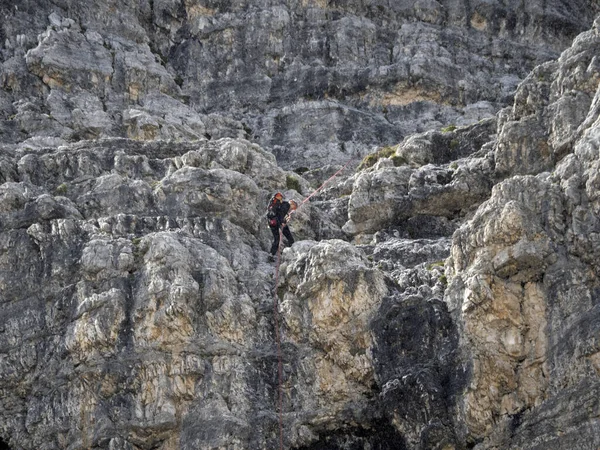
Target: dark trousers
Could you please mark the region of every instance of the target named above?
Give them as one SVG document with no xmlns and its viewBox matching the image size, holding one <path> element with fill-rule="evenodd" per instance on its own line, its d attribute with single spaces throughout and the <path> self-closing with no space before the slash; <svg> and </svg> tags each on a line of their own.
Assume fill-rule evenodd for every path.
<svg viewBox="0 0 600 450">
<path fill-rule="evenodd" d="M 270 227 L 273 235 L 274 240 L 270 251 L 272 255 L 276 254 L 279 247 L 280 236 L 278 227 Z M 282 233 L 285 237 L 289 246 L 290 246 L 294 243 L 294 239 L 288 226 L 283 224 L 282 229 Z"/>
</svg>

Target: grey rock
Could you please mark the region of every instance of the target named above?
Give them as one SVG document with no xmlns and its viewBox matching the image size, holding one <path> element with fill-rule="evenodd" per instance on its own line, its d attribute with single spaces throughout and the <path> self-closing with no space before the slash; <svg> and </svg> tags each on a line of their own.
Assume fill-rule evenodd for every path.
<svg viewBox="0 0 600 450">
<path fill-rule="evenodd" d="M 277 443 L 276 384 L 277 359 L 273 331 L 273 266 L 264 262 L 271 234 L 259 226 L 265 202 L 273 189 L 283 190 L 288 198 L 299 194 L 282 188 L 287 173 L 276 166 L 273 155 L 246 141 L 226 140 L 183 143 L 143 143 L 121 139 L 105 139 L 58 147 L 19 148 L 11 153 L 19 182 L 2 184 L 3 227 L 0 237 L 3 248 L 18 248 L 18 252 L 2 252 L 0 271 L 3 285 L 26 264 L 30 271 L 2 292 L 6 315 L 2 315 L 3 388 L 2 406 L 10 436 L 21 435 L 24 448 L 97 445 L 118 448 L 179 444 L 183 449 L 220 445 L 267 448 Z M 283 340 L 285 441 L 296 447 L 341 440 L 326 433 L 333 427 L 352 427 L 356 443 L 386 442 L 384 436 L 404 439 L 372 405 L 372 386 L 376 381 L 370 323 L 388 289 L 384 276 L 359 249 L 342 240 L 306 241 L 301 238 L 314 232 L 314 220 L 327 221 L 319 202 L 304 204 L 290 224 L 299 241 L 283 253 L 280 290 L 285 293 L 279 310 Z M 27 425 L 8 415 L 26 408 Z M 40 343 L 48 327 L 62 331 Z M 50 403 L 61 411 L 48 422 Z M 46 301 L 54 306 L 45 313 L 38 306 Z M 207 397 L 196 395 L 197 385 L 211 394 Z M 300 401 L 291 385 L 300 387 Z M 16 351 L 5 351 L 19 342 Z M 338 322 L 335 333 L 329 326 Z"/>
<path fill-rule="evenodd" d="M 2 143 L 0 166 L 0 444 L 25 449 L 278 448 L 281 422 L 286 449 L 573 448 L 598 443 L 597 402 L 599 369 L 598 322 L 600 239 L 598 20 L 559 57 L 526 75 L 531 66 L 555 57 L 598 11 L 597 2 L 413 2 L 220 2 L 78 3 L 23 0 L 19 5 L 3 5 L 0 93 Z M 272 263 L 267 252 L 273 239 L 264 219 L 266 203 L 275 190 L 303 203 L 289 224 L 297 240 Z M 306 198 L 349 160 L 354 163 L 310 199 Z M 376 150 L 374 165 L 354 170 L 365 153 Z M 511 92 L 521 78 L 514 101 Z"/>
<path fill-rule="evenodd" d="M 289 381 L 301 388 L 304 405 L 297 412 L 292 429 L 308 421 L 318 433 L 326 430 L 332 417 L 339 417 L 343 422 L 348 410 L 352 408 L 352 414 L 359 417 L 366 413 L 361 411 L 369 407 L 368 393 L 374 380 L 372 353 L 373 344 L 369 327 L 377 306 L 388 290 L 383 275 L 379 270 L 372 268 L 362 252 L 346 242 L 333 240 L 318 242 L 304 241 L 284 251 L 281 269 L 283 295 L 281 306 L 285 337 L 300 357 L 298 379 Z M 327 412 L 319 405 L 328 405 Z"/>
<path fill-rule="evenodd" d="M 538 104 L 541 116 L 558 114 L 569 127 L 548 128 L 546 141 L 552 150 L 559 141 L 548 136 L 568 136 L 570 153 L 553 166 L 553 173 L 543 172 L 533 176 L 514 176 L 493 187 L 491 198 L 481 206 L 471 221 L 460 228 L 454 236 L 448 274 L 453 276 L 445 297 L 462 335 L 461 357 L 471 373 L 471 383 L 465 390 L 462 417 L 471 434 L 481 438 L 480 448 L 508 445 L 526 449 L 548 444 L 564 449 L 574 444 L 574 434 L 549 436 L 548 427 L 572 427 L 577 430 L 579 442 L 596 442 L 598 431 L 588 416 L 566 414 L 564 408 L 579 408 L 573 393 L 581 388 L 581 398 L 589 398 L 598 386 L 595 334 L 598 265 L 597 218 L 597 195 L 588 188 L 594 185 L 597 171 L 598 123 L 583 118 L 598 115 L 591 102 L 583 102 L 590 109 L 576 114 L 557 97 L 560 106 L 544 108 L 544 101 Z M 597 33 L 585 34 L 574 44 L 580 51 L 575 54 L 567 51 L 558 62 L 542 69 L 554 69 L 553 76 L 562 75 L 561 84 L 572 85 L 579 79 L 586 85 L 587 74 L 581 77 L 569 71 L 573 63 L 589 56 L 586 50 L 597 43 Z M 538 171 L 555 161 L 557 153 L 529 156 L 531 163 L 523 166 L 525 170 Z M 527 115 L 516 123 L 528 127 L 532 115 Z M 508 135 L 502 133 L 498 142 L 514 143 Z M 517 98 L 515 110 L 523 104 Z M 529 92 L 541 92 L 529 87 Z"/>
<path fill-rule="evenodd" d="M 581 126 L 586 118 L 597 89 L 597 65 L 598 41 L 595 29 L 584 33 L 574 41 L 573 46 L 564 52 L 558 60 L 538 67 L 525 79 L 516 92 L 514 106 L 503 118 L 495 151 L 496 169 L 500 176 L 507 176 L 513 174 L 534 174 L 549 170 L 568 153 L 572 152 L 575 142 L 581 135 Z"/>
<path fill-rule="evenodd" d="M 453 390 L 459 386 L 458 382 L 461 374 L 453 373 L 456 368 L 454 356 L 458 336 L 454 325 L 443 302 L 436 300 L 425 301 L 421 297 L 405 298 L 401 303 L 394 299 L 387 299 L 383 302 L 374 326 L 377 345 L 374 355 L 378 363 L 376 367 L 381 389 L 380 399 L 386 414 L 406 440 L 406 448 L 432 448 L 459 445 L 450 423 Z M 395 338 L 402 335 L 402 339 Z"/>
<path fill-rule="evenodd" d="M 39 45 L 26 53 L 26 61 L 29 70 L 43 79 L 44 83 L 50 87 L 58 88 L 72 84 L 89 91 L 99 94 L 104 90 L 113 73 L 112 57 L 109 51 L 102 45 L 96 42 L 90 42 L 80 33 L 76 31 L 66 30 L 55 31 L 50 28 L 46 33 L 42 34 Z M 77 58 L 72 58 L 72 54 L 78 54 Z"/>
<path fill-rule="evenodd" d="M 430 164 L 442 165 L 470 155 L 478 151 L 496 135 L 496 120 L 489 119 L 472 126 L 463 128 L 449 127 L 441 132 L 434 131 L 415 135 L 408 138 L 398 146 L 395 153 L 409 164 L 419 166 Z"/>
<path fill-rule="evenodd" d="M 241 184 L 236 189 L 251 189 L 252 197 L 263 198 L 255 183 L 234 169 L 252 172 L 254 164 L 262 165 L 262 175 L 268 178 L 268 162 L 283 179 L 286 174 L 275 166 L 271 155 L 244 142 L 223 142 L 212 153 L 232 169 L 186 166 L 202 159 L 201 152 L 193 159 L 189 147 L 203 148 L 197 144 L 176 147 L 154 144 L 149 147 L 124 140 L 111 140 L 81 144 L 76 148 L 29 150 L 19 160 L 20 176 L 34 180 L 45 187 L 20 182 L 2 184 L 2 248 L 17 245 L 19 261 L 10 256 L 2 257 L 2 286 L 22 262 L 43 279 L 41 292 L 27 275 L 9 289 L 3 289 L 8 315 L 2 319 L 3 390 L 20 384 L 27 392 L 49 373 L 54 379 L 35 399 L 26 400 L 27 434 L 20 446 L 42 448 L 69 445 L 85 446 L 110 441 L 112 448 L 161 444 L 173 439 L 171 431 L 181 425 L 176 416 L 180 399 L 187 405 L 194 397 L 194 385 L 207 377 L 207 351 L 229 366 L 228 352 L 237 352 L 245 345 L 253 353 L 256 327 L 267 327 L 262 334 L 268 335 L 268 323 L 258 324 L 255 309 L 270 292 L 272 268 L 261 263 L 261 233 L 257 230 L 258 208 L 248 204 L 229 211 L 234 220 L 249 212 L 253 235 L 226 219 L 194 217 L 195 200 L 185 198 L 170 205 L 168 199 L 177 196 L 178 185 L 190 194 L 194 189 L 184 183 L 188 174 L 203 173 L 198 182 L 217 176 Z M 34 346 L 25 345 L 5 359 L 6 345 L 14 345 L 26 336 L 33 343 L 46 327 L 42 322 L 64 328 L 64 333 L 44 342 L 43 357 Z M 163 175 L 164 207 L 171 216 L 151 216 L 152 189 L 142 178 Z M 183 366 L 169 361 L 160 349 L 184 344 L 192 350 Z M 166 391 L 148 403 L 145 388 L 154 395 L 155 375 L 178 373 Z M 48 314 L 34 312 L 37 305 L 56 288 L 61 299 Z M 2 411 L 20 411 L 16 397 L 3 395 Z M 58 185 L 73 200 L 45 193 L 46 188 Z M 55 422 L 46 425 L 50 404 L 61 405 Z M 18 414 L 10 425 L 16 434 L 26 432 Z M 115 421 L 129 430 L 124 441 L 119 441 Z M 211 164 L 211 149 L 205 148 L 204 164 Z M 70 381 L 70 372 L 83 370 L 82 376 Z M 121 387 L 139 385 L 130 396 Z M 170 164 L 181 164 L 181 168 L 168 173 Z M 70 417 L 85 427 L 67 425 Z M 270 439 L 263 434 L 250 434 L 259 440 Z M 169 160 L 169 164 L 159 164 L 160 157 Z M 236 202 L 232 196 L 220 202 Z M 39 170 L 37 178 L 32 171 L 36 165 Z M 96 370 L 107 362 L 106 370 Z M 81 189 L 80 182 L 92 189 Z M 246 415 L 240 408 L 240 420 Z"/>
<path fill-rule="evenodd" d="M 166 0 L 133 5 L 119 0 L 114 6 L 96 2 L 85 6 L 68 0 L 56 4 L 45 0 L 3 7 L 5 20 L 0 24 L 6 44 L 2 52 L 2 95 L 9 104 L 27 95 L 38 107 L 16 130 L 9 111 L 3 115 L 2 132 L 14 144 L 33 136 L 52 135 L 71 140 L 109 136 L 151 139 L 185 138 L 201 135 L 248 138 L 275 153 L 284 168 L 316 167 L 367 154 L 375 146 L 398 144 L 407 135 L 453 124 L 467 125 L 492 116 L 511 101 L 515 86 L 535 65 L 556 57 L 578 33 L 589 27 L 598 9 L 594 1 L 582 0 L 564 7 L 537 1 L 523 6 L 518 2 L 442 2 L 428 1 L 370 5 L 354 2 L 345 5 L 320 2 L 214 2 L 204 5 Z M 94 105 L 72 116 L 73 106 L 57 101 L 65 91 L 94 99 Z M 179 101 L 190 110 L 171 118 L 149 106 L 146 97 L 155 98 L 162 93 L 162 109 Z M 209 124 L 205 114 L 221 117 Z"/>
<path fill-rule="evenodd" d="M 382 228 L 397 226 L 403 228 L 415 237 L 415 227 L 418 223 L 418 216 L 440 217 L 450 220 L 465 216 L 487 198 L 493 183 L 494 167 L 491 153 L 484 156 L 455 161 L 447 166 L 437 166 L 430 164 L 415 168 L 405 165 L 395 167 L 389 162 L 381 161 L 374 167 L 361 172 L 356 175 L 348 206 L 348 222 L 343 226 L 343 230 L 352 235 L 371 234 Z M 415 163 L 422 160 L 420 155 L 430 152 L 432 147 L 429 133 L 420 141 L 420 136 L 416 136 L 398 147 L 396 154 L 406 151 L 405 155 Z M 438 219 L 433 219 L 440 224 L 436 226 L 446 230 L 452 228 Z M 483 146 L 464 150 L 472 152 L 485 150 Z M 442 148 L 438 157 L 442 162 L 446 161 Z M 482 140 L 476 138 L 471 142 L 481 144 Z M 417 237 L 426 237 L 422 233 Z"/>
</svg>

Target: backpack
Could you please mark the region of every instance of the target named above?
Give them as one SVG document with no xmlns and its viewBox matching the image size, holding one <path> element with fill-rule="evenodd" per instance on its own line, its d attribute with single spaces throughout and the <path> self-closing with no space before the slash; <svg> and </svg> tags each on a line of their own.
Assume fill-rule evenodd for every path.
<svg viewBox="0 0 600 450">
<path fill-rule="evenodd" d="M 270 201 L 268 206 L 266 216 L 269 222 L 269 226 L 275 227 L 278 225 L 278 221 L 276 211 L 278 204 L 274 196 Z"/>
</svg>

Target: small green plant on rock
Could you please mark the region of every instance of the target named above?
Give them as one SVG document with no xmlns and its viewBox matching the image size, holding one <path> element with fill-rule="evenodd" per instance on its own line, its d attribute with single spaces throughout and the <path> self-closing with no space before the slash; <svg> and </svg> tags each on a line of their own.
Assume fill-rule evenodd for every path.
<svg viewBox="0 0 600 450">
<path fill-rule="evenodd" d="M 287 175 L 286 178 L 286 185 L 287 189 L 291 189 L 295 190 L 300 193 L 302 193 L 300 184 L 299 180 L 295 177 L 291 175 Z"/>
<path fill-rule="evenodd" d="M 366 168 L 371 167 L 377 162 L 378 158 L 376 153 L 372 153 L 364 157 L 358 169 L 361 170 Z"/>
<path fill-rule="evenodd" d="M 60 195 L 64 195 L 67 193 L 68 187 L 66 183 L 63 183 L 58 186 L 57 186 L 55 190 L 56 194 Z"/>
<path fill-rule="evenodd" d="M 451 124 L 441 129 L 441 131 L 445 133 L 448 132 L 452 132 L 452 131 L 456 130 L 457 127 L 453 124 Z"/>
<path fill-rule="evenodd" d="M 142 245 L 142 237 L 136 237 L 131 240 L 133 247 L 133 255 L 135 259 L 138 259 L 143 258 L 148 249 L 148 245 Z"/>
<path fill-rule="evenodd" d="M 427 266 L 427 270 L 431 271 L 433 268 L 438 267 L 443 268 L 445 264 L 445 260 L 439 260 L 441 261 L 436 261 L 432 263 Z"/>
<path fill-rule="evenodd" d="M 402 157 L 395 154 L 396 150 L 396 146 L 386 146 L 379 149 L 379 150 L 364 157 L 361 163 L 358 168 L 358 170 L 362 170 L 373 166 L 379 159 L 384 158 L 391 158 L 395 166 L 406 164 L 406 160 Z"/>
<path fill-rule="evenodd" d="M 408 164 L 408 162 L 405 157 L 399 155 L 395 155 L 391 157 L 392 162 L 393 162 L 395 167 L 397 167 Z"/>
<path fill-rule="evenodd" d="M 389 146 L 388 146 L 381 148 L 377 153 L 380 159 L 381 158 L 388 158 L 395 154 L 397 148 Z"/>
</svg>

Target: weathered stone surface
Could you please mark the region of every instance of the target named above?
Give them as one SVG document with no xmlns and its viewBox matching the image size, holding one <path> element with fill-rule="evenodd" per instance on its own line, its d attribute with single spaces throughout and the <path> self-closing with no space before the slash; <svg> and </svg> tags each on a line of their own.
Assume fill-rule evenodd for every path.
<svg viewBox="0 0 600 450">
<path fill-rule="evenodd" d="M 267 449 L 279 447 L 279 393 L 281 387 L 284 448 L 306 449 L 559 448 L 597 447 L 599 364 L 598 319 L 600 240 L 600 81 L 597 60 L 600 19 L 557 59 L 537 67 L 519 86 L 513 106 L 488 119 L 511 99 L 512 90 L 533 64 L 551 59 L 598 11 L 597 2 L 401 2 L 386 3 L 297 1 L 101 3 L 26 1 L 3 6 L 0 93 L 2 145 L 0 167 L 0 446 L 28 449 Z M 262 214 L 274 190 L 300 202 L 352 157 L 356 161 L 295 213 L 291 225 L 297 243 L 282 250 L 280 271 L 267 255 L 272 237 Z M 376 150 L 373 166 L 354 171 L 363 154 Z"/>
<path fill-rule="evenodd" d="M 270 233 L 258 226 L 267 191 L 280 188 L 287 174 L 276 166 L 272 155 L 245 141 L 194 142 L 185 144 L 143 143 L 113 139 L 60 147 L 17 150 L 6 160 L 18 181 L 2 184 L 3 234 L 2 270 L 5 311 L 3 330 L 4 360 L 3 409 L 11 437 L 20 435 L 23 448 L 100 445 L 118 448 L 157 446 L 164 448 L 269 447 L 276 440 L 275 391 L 275 351 L 269 310 L 272 299 L 272 267 L 263 263 Z M 382 436 L 404 439 L 373 407 L 371 395 L 375 379 L 370 323 L 388 289 L 381 271 L 374 268 L 363 253 L 344 241 L 301 242 L 285 252 L 282 270 L 285 403 L 286 442 L 298 448 L 332 441 L 328 429 L 349 427 L 358 442 L 384 442 Z M 317 203 L 299 211 L 292 225 L 299 240 L 322 214 Z M 12 273 L 26 264 L 29 270 L 17 283 L 8 284 Z M 39 339 L 51 330 L 62 330 L 40 348 Z M 48 422 L 49 403 L 62 412 Z M 59 204 L 71 215 L 54 216 Z M 198 395 L 198 388 L 211 393 L 209 399 Z M 365 430 L 380 430 L 365 438 Z M 18 417 L 26 417 L 26 429 Z"/>
<path fill-rule="evenodd" d="M 386 415 L 406 440 L 408 448 L 451 448 L 459 445 L 451 425 L 451 407 L 454 402 L 453 396 L 458 389 L 454 352 L 456 348 L 457 335 L 455 327 L 443 302 L 439 300 L 426 300 L 422 297 L 414 296 L 403 300 L 388 298 L 383 303 L 374 326 L 377 343 L 375 354 L 378 363 L 377 367 L 378 379 L 382 387 L 380 397 Z"/>
<path fill-rule="evenodd" d="M 285 325 L 283 337 L 294 350 L 299 359 L 297 377 L 286 380 L 286 387 L 296 389 L 300 398 L 293 397 L 289 399 L 297 417 L 292 426 L 296 428 L 305 423 L 313 424 L 313 433 L 321 433 L 331 428 L 331 420 L 351 427 L 348 414 L 358 417 L 369 415 L 369 393 L 374 382 L 374 372 L 372 356 L 373 343 L 369 325 L 383 296 L 387 294 L 387 287 L 382 273 L 371 267 L 364 254 L 345 241 L 333 240 L 320 243 L 306 241 L 285 250 L 281 271 L 282 281 L 279 288 L 284 292 L 281 302 L 282 317 Z M 300 442 L 305 446 L 311 442 Z"/>
<path fill-rule="evenodd" d="M 407 221 L 420 216 L 445 218 L 451 220 L 465 215 L 473 208 L 479 205 L 489 194 L 493 181 L 494 169 L 492 155 L 488 154 L 482 157 L 456 161 L 448 165 L 436 166 L 429 163 L 428 159 L 434 159 L 442 163 L 447 162 L 450 156 L 444 155 L 445 149 L 434 145 L 430 134 L 414 137 L 399 146 L 394 157 L 381 160 L 372 168 L 360 172 L 356 175 L 348 206 L 348 220 L 342 229 L 351 235 L 371 234 L 383 228 L 394 226 L 400 226 L 408 229 L 413 228 Z M 404 162 L 406 157 L 415 164 L 427 164 L 417 168 L 407 165 L 394 166 L 392 160 L 399 155 Z M 465 151 L 479 151 L 483 148 L 482 139 L 478 138 L 472 141 L 470 149 L 463 147 Z M 479 135 L 480 125 L 475 125 L 473 129 L 465 130 L 464 135 Z M 422 154 L 423 149 L 430 156 L 424 159 L 416 154 Z M 417 231 L 414 237 L 425 237 Z"/>
<path fill-rule="evenodd" d="M 600 44 L 598 40 L 597 27 L 590 31 L 583 33 L 573 42 L 573 46 L 564 52 L 559 59 L 536 68 L 517 89 L 514 106 L 502 116 L 499 135 L 495 150 L 496 169 L 501 176 L 516 174 L 534 174 L 552 169 L 557 162 L 572 150 L 581 133 L 589 124 L 582 128 L 598 87 L 598 53 Z"/>
<path fill-rule="evenodd" d="M 592 0 L 582 0 L 564 5 L 542 2 L 491 2 L 435 1 L 380 3 L 305 1 L 214 1 L 204 2 L 144 1 L 133 4 L 119 0 L 110 3 L 90 2 L 84 6 L 71 0 L 58 2 L 26 0 L 19 5 L 3 5 L 0 108 L 4 141 L 18 143 L 35 136 L 55 136 L 71 141 L 101 137 L 131 137 L 137 139 L 188 139 L 201 136 L 249 138 L 273 152 L 285 168 L 314 167 L 368 153 L 373 146 L 395 144 L 409 134 L 451 124 L 466 125 L 491 116 L 509 101 L 519 81 L 537 64 L 557 56 L 577 34 L 590 26 L 599 6 Z M 29 111 L 19 112 L 18 102 L 27 99 Z"/>
<path fill-rule="evenodd" d="M 577 116 L 592 118 L 572 139 L 573 152 L 556 165 L 553 174 L 543 173 L 536 176 L 515 176 L 494 187 L 491 198 L 477 212 L 473 220 L 454 234 L 450 272 L 455 275 L 446 294 L 447 301 L 461 328 L 462 342 L 462 359 L 471 366 L 472 377 L 462 402 L 462 413 L 467 428 L 475 439 L 487 438 L 480 448 L 509 444 L 523 448 L 538 448 L 551 445 L 558 448 L 569 448 L 574 442 L 572 432 L 550 436 L 547 431 L 553 413 L 561 415 L 553 426 L 576 428 L 581 442 L 597 441 L 598 430 L 592 415 L 575 419 L 561 408 L 577 408 L 578 401 L 569 400 L 575 390 L 582 389 L 582 402 L 598 385 L 596 325 L 598 288 L 597 195 L 589 189 L 596 177 L 598 160 L 598 132 L 597 111 L 593 107 Z M 576 41 L 576 46 L 584 42 L 595 45 L 599 37 L 596 29 Z M 557 63 L 562 67 L 558 72 L 565 74 L 563 63 L 568 52 Z M 584 57 L 586 52 L 580 48 L 577 57 Z M 596 88 L 595 99 L 584 106 L 597 102 L 598 93 Z M 568 78 L 578 78 L 576 69 Z M 510 436 L 519 436 L 514 442 Z"/>
<path fill-rule="evenodd" d="M 4 314 L 2 321 L 3 435 L 8 429 L 11 443 L 18 436 L 22 448 L 49 448 L 98 445 L 114 448 L 161 445 L 165 448 L 179 448 L 173 430 L 181 429 L 183 417 L 196 399 L 196 388 L 214 362 L 223 370 L 234 363 L 224 355 L 256 347 L 257 328 L 268 327 L 263 334 L 269 337 L 269 321 L 259 325 L 255 303 L 269 300 L 272 268 L 264 265 L 261 247 L 268 247 L 269 232 L 258 228 L 263 207 L 253 199 L 265 200 L 286 174 L 274 164 L 274 156 L 245 141 L 198 142 L 189 144 L 144 144 L 123 140 L 109 140 L 13 155 L 15 177 L 26 181 L 4 183 L 1 188 L 2 230 L 2 282 Z M 16 283 L 10 275 L 24 271 Z M 49 407 L 61 412 L 49 416 Z M 248 409 L 239 409 L 240 420 Z M 215 176 L 219 182 L 205 184 Z"/>
<path fill-rule="evenodd" d="M 470 155 L 480 150 L 483 145 L 489 143 L 496 132 L 496 121 L 488 118 L 473 126 L 460 128 L 450 127 L 441 132 L 433 131 L 422 134 L 413 135 L 397 146 L 395 154 L 411 165 L 420 166 L 431 164 L 439 165 L 451 162 Z"/>
</svg>

